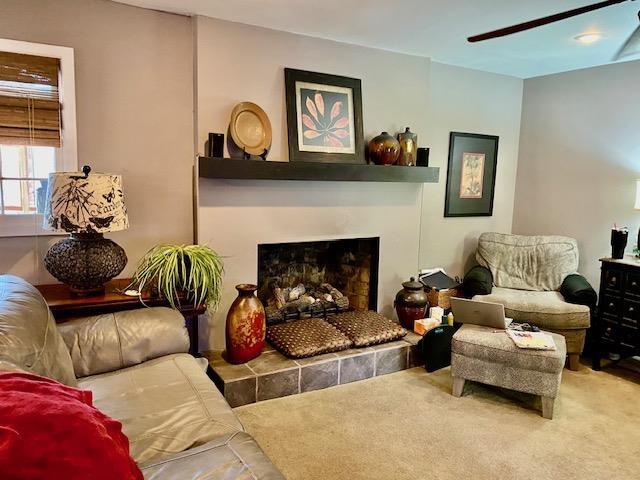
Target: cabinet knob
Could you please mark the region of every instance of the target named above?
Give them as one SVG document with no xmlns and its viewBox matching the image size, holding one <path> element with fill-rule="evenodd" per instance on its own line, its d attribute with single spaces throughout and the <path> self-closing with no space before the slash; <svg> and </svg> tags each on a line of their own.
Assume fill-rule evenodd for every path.
<svg viewBox="0 0 640 480">
<path fill-rule="evenodd" d="M 611 304 L 610 302 L 608 306 L 611 310 L 612 309 L 616 306 L 615 305 L 612 301 Z"/>
<path fill-rule="evenodd" d="M 634 288 L 638 287 L 637 286 L 637 282 L 633 281 L 631 283 L 631 287 Z"/>
<path fill-rule="evenodd" d="M 618 277 L 612 276 L 610 280 L 610 283 L 615 285 L 617 282 L 617 278 Z"/>
<path fill-rule="evenodd" d="M 634 308 L 635 307 L 629 307 L 628 310 L 629 313 L 633 313 L 635 311 Z"/>
</svg>

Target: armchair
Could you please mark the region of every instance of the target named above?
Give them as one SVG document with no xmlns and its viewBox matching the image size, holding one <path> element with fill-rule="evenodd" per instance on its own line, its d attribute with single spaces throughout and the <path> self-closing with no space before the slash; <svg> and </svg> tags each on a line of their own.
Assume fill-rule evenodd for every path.
<svg viewBox="0 0 640 480">
<path fill-rule="evenodd" d="M 580 356 L 584 347 L 586 332 L 590 325 L 591 311 L 597 302 L 597 294 L 585 278 L 576 273 L 578 266 L 578 253 L 577 242 L 571 238 L 559 236 L 526 236 L 492 233 L 483 233 L 479 238 L 476 259 L 479 265 L 474 267 L 464 276 L 463 287 L 465 292 L 475 300 L 504 304 L 506 315 L 517 322 L 526 322 L 542 329 L 564 335 L 566 342 L 570 370 L 577 370 Z"/>
</svg>

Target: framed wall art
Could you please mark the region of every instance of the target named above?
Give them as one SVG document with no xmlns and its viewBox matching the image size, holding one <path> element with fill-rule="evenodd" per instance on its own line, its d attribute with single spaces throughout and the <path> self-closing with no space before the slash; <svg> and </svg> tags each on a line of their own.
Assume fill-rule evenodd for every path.
<svg viewBox="0 0 640 480">
<path fill-rule="evenodd" d="M 363 135 L 361 82 L 359 79 L 285 68 L 285 79 L 289 156 L 289 161 L 345 163 L 365 163 Z"/>
<path fill-rule="evenodd" d="M 469 133 L 451 132 L 448 165 L 444 217 L 492 216 L 493 206 L 499 137 L 495 136 Z"/>
</svg>

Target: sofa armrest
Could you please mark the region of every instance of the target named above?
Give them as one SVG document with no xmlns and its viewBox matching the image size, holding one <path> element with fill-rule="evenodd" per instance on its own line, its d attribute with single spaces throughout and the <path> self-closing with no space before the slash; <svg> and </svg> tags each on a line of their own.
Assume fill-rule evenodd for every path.
<svg viewBox="0 0 640 480">
<path fill-rule="evenodd" d="M 243 432 L 237 432 L 222 437 L 202 445 L 171 456 L 146 462 L 139 466 L 146 480 L 167 480 L 174 479 L 193 480 L 205 478 L 252 478 L 262 480 L 285 480 L 283 476 L 264 453 L 251 436 Z"/>
<path fill-rule="evenodd" d="M 586 279 L 582 275 L 576 274 L 571 274 L 565 278 L 560 288 L 560 292 L 568 303 L 578 304 L 587 306 L 591 308 L 595 308 L 597 301 L 597 295 L 595 291 Z"/>
<path fill-rule="evenodd" d="M 466 295 L 470 297 L 477 295 L 487 295 L 492 292 L 493 282 L 493 277 L 491 272 L 488 268 L 478 265 L 470 269 L 464 278 L 462 287 Z"/>
<path fill-rule="evenodd" d="M 70 352 L 76 377 L 82 377 L 116 370 L 162 356 L 175 353 L 186 353 L 189 349 L 189 338 L 184 318 L 179 312 L 165 307 L 155 307 L 130 310 L 77 319 L 57 325 L 67 347 Z"/>
</svg>

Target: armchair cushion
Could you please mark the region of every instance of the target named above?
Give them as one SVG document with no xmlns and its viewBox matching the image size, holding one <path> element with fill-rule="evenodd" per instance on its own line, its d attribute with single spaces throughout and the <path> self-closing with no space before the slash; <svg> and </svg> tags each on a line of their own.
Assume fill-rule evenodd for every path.
<svg viewBox="0 0 640 480">
<path fill-rule="evenodd" d="M 495 285 L 499 287 L 537 291 L 554 291 L 559 289 L 566 276 L 577 272 L 579 256 L 576 240 L 568 237 L 558 236 L 527 236 L 493 233 L 483 233 L 479 238 L 476 259 L 479 264 L 491 270 Z"/>
<path fill-rule="evenodd" d="M 560 288 L 560 292 L 566 301 L 574 304 L 585 305 L 591 308 L 595 307 L 597 300 L 597 295 L 595 291 L 586 279 L 581 275 L 577 274 L 567 275 Z"/>
<path fill-rule="evenodd" d="M 552 291 L 536 292 L 495 287 L 490 295 L 479 295 L 472 298 L 476 300 L 503 304 L 505 308 L 505 315 L 517 322 L 526 322 L 547 330 L 589 329 L 590 323 L 590 311 L 589 307 L 566 302 L 559 292 Z"/>
<path fill-rule="evenodd" d="M 463 289 L 466 294 L 471 297 L 478 295 L 487 295 L 491 293 L 493 286 L 493 277 L 491 271 L 487 268 L 476 264 L 465 276 L 463 282 Z"/>
<path fill-rule="evenodd" d="M 141 363 L 147 360 L 170 354 L 188 352 L 189 340 L 183 316 L 177 311 L 164 307 L 156 307 L 131 310 L 77 319 L 58 325 L 59 330 L 70 353 L 76 376 L 82 377 L 116 370 Z"/>
</svg>

